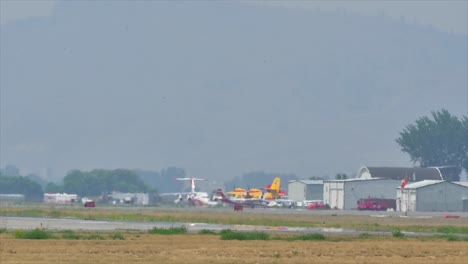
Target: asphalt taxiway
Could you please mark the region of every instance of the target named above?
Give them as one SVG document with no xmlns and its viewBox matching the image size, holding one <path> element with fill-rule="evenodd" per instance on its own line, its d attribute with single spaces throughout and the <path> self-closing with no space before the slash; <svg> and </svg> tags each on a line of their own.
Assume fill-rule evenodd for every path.
<svg viewBox="0 0 468 264">
<path fill-rule="evenodd" d="M 199 223 L 161 222 L 142 222 L 120 221 L 86 220 L 82 219 L 68 218 L 30 217 L 4 216 L 0 216 L 0 228 L 4 228 L 8 230 L 44 228 L 50 230 L 72 230 L 95 231 L 114 231 L 118 230 L 127 231 L 146 231 L 155 228 L 186 227 L 189 233 L 195 233 L 205 229 L 215 231 L 220 231 L 225 229 L 229 229 L 239 231 L 255 231 L 271 233 L 281 233 L 302 234 L 313 233 L 332 234 L 355 235 L 362 233 L 378 235 L 392 235 L 392 232 L 379 232 L 363 231 L 339 228 L 319 228 L 297 227 L 280 227 L 248 225 L 234 225 Z M 328 215 L 332 216 L 345 215 L 366 215 L 370 217 L 395 217 L 418 218 L 429 218 L 436 217 L 441 218 L 449 214 L 464 218 L 468 220 L 468 212 L 458 212 L 454 213 L 438 212 L 415 212 L 405 213 L 393 211 L 369 211 L 347 210 L 310 210 L 302 208 L 291 209 L 279 208 L 257 208 L 253 209 L 249 208 L 244 208 L 243 212 L 234 212 L 245 214 L 267 214 Z M 172 207 L 149 207 L 112 206 L 108 207 L 101 207 L 100 210 L 127 211 L 136 211 L 136 212 L 161 210 L 168 211 L 214 212 L 223 214 L 228 213 L 233 213 L 232 207 L 216 208 L 182 207 L 184 208 Z M 405 235 L 412 236 L 425 236 L 434 235 L 434 233 L 411 233 L 409 232 Z M 59 210 L 61 206 L 53 207 Z M 77 210 L 84 210 L 80 206 Z M 69 209 L 69 205 L 63 207 Z"/>
</svg>

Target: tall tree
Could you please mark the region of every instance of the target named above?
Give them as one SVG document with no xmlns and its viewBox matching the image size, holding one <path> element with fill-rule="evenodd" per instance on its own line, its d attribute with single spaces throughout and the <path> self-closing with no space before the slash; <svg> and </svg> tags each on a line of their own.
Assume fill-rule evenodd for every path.
<svg viewBox="0 0 468 264">
<path fill-rule="evenodd" d="M 20 176 L 5 176 L 0 173 L 0 193 L 7 194 L 24 194 L 26 201 L 34 201 L 38 202 L 43 200 L 43 191 L 41 186 L 37 183 L 33 181 L 26 177 Z"/>
<path fill-rule="evenodd" d="M 51 182 L 50 182 L 45 186 L 44 191 L 46 193 L 63 193 L 64 191 L 64 187 L 63 185 Z"/>
<path fill-rule="evenodd" d="M 69 172 L 65 177 L 63 181 L 64 190 L 68 193 L 75 193 L 81 196 L 96 196 L 114 191 L 123 192 L 147 192 L 149 189 L 147 185 L 143 182 L 135 172 L 125 169 L 108 170 L 100 169 L 96 169 L 92 171 L 86 172 L 76 170 Z"/>
<path fill-rule="evenodd" d="M 463 116 L 461 121 L 463 126 L 465 135 L 464 136 L 464 140 L 462 144 L 464 148 L 465 158 L 463 162 L 462 166 L 465 170 L 465 171 L 468 175 L 468 118 L 467 116 Z"/>
<path fill-rule="evenodd" d="M 468 119 L 465 115 L 460 119 L 455 116 L 450 114 L 447 110 L 443 109 L 438 111 L 431 111 L 432 118 L 425 116 L 416 120 L 414 124 L 410 124 L 400 133 L 400 137 L 396 139 L 402 151 L 408 153 L 413 163 L 418 164 L 422 167 L 439 166 L 455 166 L 463 168 L 468 172 Z"/>
</svg>

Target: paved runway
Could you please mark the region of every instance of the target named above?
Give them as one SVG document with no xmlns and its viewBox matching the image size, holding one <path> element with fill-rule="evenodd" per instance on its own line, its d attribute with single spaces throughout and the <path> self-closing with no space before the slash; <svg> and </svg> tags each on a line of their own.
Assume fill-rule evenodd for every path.
<svg viewBox="0 0 468 264">
<path fill-rule="evenodd" d="M 77 219 L 61 219 L 37 217 L 0 217 L 0 228 L 5 228 L 9 230 L 22 229 L 27 229 L 44 228 L 48 230 L 66 230 L 107 231 L 114 231 L 118 230 L 127 231 L 146 231 L 155 227 L 159 228 L 182 227 L 186 227 L 189 233 L 195 233 L 205 229 L 216 231 L 220 231 L 224 229 L 229 229 L 239 231 L 258 231 L 272 233 L 296 233 L 300 234 L 309 233 L 329 233 L 356 234 L 361 233 L 355 230 L 351 230 L 332 228 L 313 228 L 291 227 L 274 227 L 262 226 L 240 225 L 227 225 L 217 224 L 195 223 L 156 222 L 130 222 L 108 221 L 85 220 Z M 389 235 L 391 232 L 375 232 L 375 234 L 385 235 Z"/>
<path fill-rule="evenodd" d="M 272 233 L 283 233 L 304 234 L 311 233 L 334 234 L 357 234 L 364 233 L 379 235 L 391 235 L 391 232 L 375 232 L 336 228 L 317 228 L 295 227 L 280 227 L 237 225 L 210 224 L 202 223 L 155 222 L 105 221 L 74 219 L 68 218 L 64 219 L 40 217 L 26 217 L 0 216 L 0 228 L 5 228 L 9 230 L 43 228 L 50 230 L 77 230 L 100 231 L 130 230 L 139 231 L 146 231 L 155 227 L 160 228 L 180 227 L 185 226 L 189 232 L 194 233 L 204 229 L 219 231 L 224 229 L 228 229 L 240 231 L 258 231 Z M 266 209 L 257 208 L 255 209 L 245 208 L 243 212 L 235 212 L 246 214 L 287 214 L 310 215 L 365 215 L 379 217 L 394 216 L 421 218 L 442 217 L 448 214 L 457 215 L 464 218 L 468 218 L 468 212 L 445 213 L 443 212 L 411 212 L 406 216 L 402 212 L 388 211 L 369 211 L 347 210 L 321 210 L 268 208 Z M 179 211 L 233 213 L 232 207 L 220 208 L 210 208 L 188 207 L 183 208 L 171 207 L 126 207 L 128 206 L 116 207 L 112 206 L 110 207 L 100 207 L 101 210 L 143 211 L 149 210 L 156 211 L 160 210 L 167 211 Z M 406 235 L 413 236 L 422 236 L 435 235 L 431 233 L 406 233 Z M 63 207 L 67 209 L 71 209 L 68 205 Z M 60 206 L 54 208 L 60 210 Z M 81 206 L 78 210 L 84 210 Z"/>
<path fill-rule="evenodd" d="M 9 230 L 21 229 L 28 230 L 39 228 L 43 228 L 49 230 L 58 230 L 109 231 L 145 231 L 156 228 L 186 227 L 189 233 L 196 233 L 202 230 L 220 231 L 225 229 L 229 229 L 237 231 L 254 231 L 271 233 L 294 234 L 307 234 L 314 233 L 347 235 L 357 235 L 361 233 L 367 233 L 373 235 L 392 235 L 392 232 L 382 232 L 362 231 L 349 229 L 335 228 L 318 228 L 296 227 L 281 227 L 263 226 L 241 225 L 208 224 L 206 223 L 187 223 L 165 222 L 138 222 L 116 221 L 104 221 L 73 219 L 63 219 L 39 217 L 12 217 L 0 216 L 0 228 L 5 228 Z M 424 233 L 402 232 L 408 236 L 431 236 L 435 233 Z"/>
</svg>

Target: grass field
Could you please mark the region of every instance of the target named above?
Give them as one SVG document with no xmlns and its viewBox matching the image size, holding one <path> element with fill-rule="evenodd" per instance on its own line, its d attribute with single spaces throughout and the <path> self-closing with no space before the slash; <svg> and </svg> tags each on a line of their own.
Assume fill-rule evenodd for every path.
<svg viewBox="0 0 468 264">
<path fill-rule="evenodd" d="M 81 209 L 30 209 L 0 208 L 0 215 L 11 215 L 65 217 L 71 217 L 85 219 L 101 219 L 125 221 L 163 221 L 261 225 L 276 226 L 337 227 L 374 231 L 394 231 L 393 236 L 381 237 L 364 234 L 357 236 L 323 236 L 311 235 L 305 236 L 250 234 L 246 236 L 227 232 L 226 236 L 205 230 L 199 234 L 190 234 L 182 230 L 167 231 L 154 229 L 146 232 L 122 231 L 113 233 L 97 232 L 52 231 L 44 230 L 45 233 L 20 230 L 0 230 L 0 263 L 72 263 L 76 264 L 89 263 L 218 263 L 226 264 L 275 263 L 458 263 L 468 263 L 468 241 L 452 235 L 451 233 L 468 234 L 468 218 L 448 219 L 438 217 L 417 219 L 396 217 L 377 218 L 368 216 L 306 215 L 243 213 L 228 211 L 178 211 L 157 209 L 153 210 L 129 211 L 102 209 L 85 210 Z M 445 233 L 441 236 L 411 238 L 400 234 L 400 230 L 404 231 Z"/>
<path fill-rule="evenodd" d="M 188 263 L 196 264 L 217 263 L 241 263 L 245 264 L 262 263 L 413 263 L 467 263 L 468 257 L 468 242 L 462 241 L 448 241 L 444 239 L 424 239 L 384 237 L 367 238 L 367 239 L 311 241 L 263 240 L 246 241 L 238 240 L 222 240 L 219 235 L 184 234 L 180 235 L 138 234 L 124 234 L 122 239 L 111 239 L 112 235 L 101 235 L 104 239 L 53 239 L 41 240 L 15 239 L 13 235 L 5 233 L 0 235 L 1 249 L 0 260 L 1 264 L 12 263 L 35 263 L 39 264 L 60 263 L 72 263 L 76 264 L 89 263 Z"/>
</svg>

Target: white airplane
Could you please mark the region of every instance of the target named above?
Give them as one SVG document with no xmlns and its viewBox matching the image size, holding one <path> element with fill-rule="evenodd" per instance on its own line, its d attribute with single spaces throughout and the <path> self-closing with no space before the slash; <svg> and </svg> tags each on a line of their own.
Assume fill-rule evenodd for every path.
<svg viewBox="0 0 468 264">
<path fill-rule="evenodd" d="M 195 189 L 195 181 L 203 181 L 207 179 L 193 178 L 176 178 L 176 180 L 187 181 L 191 180 L 191 192 L 187 193 L 167 193 L 161 194 L 162 196 L 169 195 L 176 195 L 176 199 L 174 201 L 175 204 L 179 204 L 186 203 L 191 206 L 214 206 L 218 205 L 218 202 L 212 200 L 207 192 L 196 192 Z"/>
<path fill-rule="evenodd" d="M 218 205 L 218 202 L 214 201 L 213 202 L 207 192 L 196 192 L 192 194 L 192 196 L 187 200 L 194 206 L 214 206 Z"/>
</svg>

